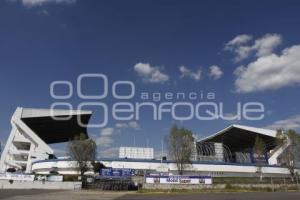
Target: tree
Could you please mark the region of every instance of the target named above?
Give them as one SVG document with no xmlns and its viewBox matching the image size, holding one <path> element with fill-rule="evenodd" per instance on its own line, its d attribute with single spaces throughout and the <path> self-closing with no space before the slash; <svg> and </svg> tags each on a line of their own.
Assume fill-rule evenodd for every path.
<svg viewBox="0 0 300 200">
<path fill-rule="evenodd" d="M 99 162 L 97 162 L 93 161 L 92 163 L 91 161 L 91 164 L 93 167 L 94 172 L 96 173 L 100 173 L 101 169 L 107 168 L 106 167 L 103 163 Z"/>
<path fill-rule="evenodd" d="M 298 178 L 296 170 L 295 170 L 297 162 L 300 160 L 300 136 L 296 131 L 292 130 L 288 130 L 287 132 L 283 132 L 282 130 L 278 130 L 277 137 L 277 141 L 278 145 L 281 145 L 288 144 L 288 145 L 282 155 L 282 161 L 283 165 L 287 167 L 290 173 L 290 175 L 293 182 L 294 178 Z"/>
<path fill-rule="evenodd" d="M 191 158 L 194 148 L 194 144 L 193 146 L 194 140 L 193 135 L 191 131 L 187 129 L 183 128 L 178 128 L 175 124 L 171 129 L 167 139 L 169 154 L 176 164 L 178 173 L 179 175 L 183 175 L 184 170 L 188 164 L 191 164 Z"/>
<path fill-rule="evenodd" d="M 265 163 L 265 159 L 262 160 L 262 158 L 265 158 L 266 149 L 266 145 L 262 138 L 261 137 L 257 135 L 255 139 L 255 142 L 253 148 L 253 152 L 256 157 L 256 158 L 255 162 L 258 170 L 259 173 L 260 171 L 260 181 L 262 181 L 263 174 L 262 169 L 262 167 Z"/>
<path fill-rule="evenodd" d="M 11 173 L 15 173 L 16 171 L 16 169 L 14 168 L 9 168 L 5 171 Z"/>
<path fill-rule="evenodd" d="M 79 171 L 81 176 L 82 181 L 83 185 L 85 180 L 84 173 L 91 169 L 92 169 L 91 162 L 95 161 L 96 157 L 96 151 L 97 147 L 95 141 L 87 138 L 86 134 L 81 133 L 80 135 L 75 135 L 74 140 L 70 141 L 68 145 L 68 149 L 69 155 L 72 160 L 76 161 L 76 167 L 78 171 Z"/>
</svg>

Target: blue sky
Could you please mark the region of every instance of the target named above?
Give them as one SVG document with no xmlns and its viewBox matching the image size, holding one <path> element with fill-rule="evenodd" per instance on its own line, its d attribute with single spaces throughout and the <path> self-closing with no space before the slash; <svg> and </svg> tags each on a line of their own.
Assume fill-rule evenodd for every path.
<svg viewBox="0 0 300 200">
<path fill-rule="evenodd" d="M 215 102 L 224 102 L 225 112 L 230 115 L 236 112 L 236 102 L 261 101 L 265 107 L 265 117 L 258 121 L 241 120 L 235 121 L 222 120 L 200 121 L 196 119 L 185 121 L 174 121 L 169 116 L 160 121 L 151 120 L 149 111 L 143 112 L 139 121 L 119 122 L 110 118 L 106 127 L 89 129 L 90 135 L 96 139 L 99 145 L 100 154 L 114 155 L 118 146 L 132 146 L 134 137 L 137 146 L 146 146 L 147 142 L 158 151 L 161 139 L 167 134 L 171 125 L 175 123 L 190 129 L 196 134 L 203 136 L 213 133 L 233 123 L 262 127 L 299 129 L 300 125 L 299 85 L 300 81 L 300 12 L 300 2 L 296 1 L 187 1 L 144 1 L 52 0 L 0 0 L 0 90 L 2 91 L 0 109 L 0 140 L 5 141 L 10 131 L 10 118 L 17 106 L 28 107 L 49 108 L 55 100 L 50 95 L 49 89 L 51 82 L 58 80 L 66 80 L 76 85 L 77 77 L 83 73 L 101 73 L 108 76 L 110 85 L 115 81 L 126 80 L 134 82 L 136 86 L 136 94 L 143 92 L 204 92 L 214 92 L 216 96 Z M 83 90 L 90 93 L 96 93 L 99 89 L 96 82 L 88 82 Z M 75 95 L 67 101 L 75 107 L 84 100 Z M 110 107 L 115 101 L 110 94 L 105 101 Z M 62 153 L 63 145 L 54 145 L 58 153 Z M 96 110 L 92 122 L 100 118 Z M 136 96 L 131 102 L 141 101 Z"/>
</svg>

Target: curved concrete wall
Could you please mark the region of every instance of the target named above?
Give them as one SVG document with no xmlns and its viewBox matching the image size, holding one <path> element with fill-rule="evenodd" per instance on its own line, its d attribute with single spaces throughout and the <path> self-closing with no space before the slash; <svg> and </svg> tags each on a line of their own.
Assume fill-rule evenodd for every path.
<svg viewBox="0 0 300 200">
<path fill-rule="evenodd" d="M 170 171 L 175 172 L 177 169 L 175 163 L 168 162 L 164 163 L 149 161 L 150 162 L 142 161 L 104 161 L 102 162 L 106 167 L 119 168 L 127 168 L 141 170 L 151 170 L 155 171 L 166 172 Z M 221 173 L 228 173 L 232 174 L 236 173 L 240 174 L 245 173 L 252 174 L 256 174 L 259 169 L 255 166 L 232 165 L 228 164 L 191 164 L 187 169 L 188 172 L 196 172 L 194 173 L 201 172 L 212 173 L 216 172 Z M 49 161 L 33 163 L 32 167 L 32 171 L 41 174 L 48 174 L 51 169 L 56 168 L 60 174 L 77 174 L 75 167 L 75 161 L 65 161 L 67 160 L 59 161 L 55 161 Z M 262 173 L 266 174 L 283 175 L 288 175 L 290 171 L 286 168 L 269 166 L 261 167 Z"/>
</svg>

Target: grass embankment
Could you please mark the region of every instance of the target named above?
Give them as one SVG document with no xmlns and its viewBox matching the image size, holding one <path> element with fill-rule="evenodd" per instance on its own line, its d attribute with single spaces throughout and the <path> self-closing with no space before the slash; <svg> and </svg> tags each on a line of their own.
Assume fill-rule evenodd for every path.
<svg viewBox="0 0 300 200">
<path fill-rule="evenodd" d="M 140 189 L 137 193 L 144 194 L 167 194 L 190 193 L 208 193 L 215 192 L 213 193 L 226 192 L 267 192 L 290 191 L 299 191 L 294 183 L 292 183 L 290 179 L 285 178 L 265 178 L 261 181 L 256 177 L 217 177 L 213 179 L 214 184 L 211 189 L 210 187 L 201 189 L 179 189 L 175 188 L 171 189 Z M 214 188 L 217 184 L 225 184 L 225 187 L 221 189 L 216 187 Z M 248 188 L 242 187 L 243 184 L 249 184 Z M 241 186 L 238 186 L 239 183 Z M 277 185 L 277 187 L 274 186 Z"/>
<path fill-rule="evenodd" d="M 290 178 L 286 178 L 274 177 L 276 178 L 264 177 L 261 181 L 259 177 L 214 177 L 213 179 L 213 183 L 216 184 L 295 184 L 295 182 L 292 182 Z"/>
<path fill-rule="evenodd" d="M 141 189 L 136 192 L 139 194 L 177 194 L 184 193 L 182 194 L 189 193 L 222 193 L 222 192 L 226 193 L 245 192 L 291 192 L 300 191 L 296 189 L 298 188 L 293 186 L 286 188 L 279 188 L 273 189 L 270 187 L 259 188 L 255 187 L 245 188 L 240 187 L 232 186 L 228 183 L 224 189 L 212 189 L 208 188 L 204 189 Z"/>
</svg>

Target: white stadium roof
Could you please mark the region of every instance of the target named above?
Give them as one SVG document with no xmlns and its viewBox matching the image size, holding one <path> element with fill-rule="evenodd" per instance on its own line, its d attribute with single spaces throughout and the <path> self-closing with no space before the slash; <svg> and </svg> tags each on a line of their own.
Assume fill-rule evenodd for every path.
<svg viewBox="0 0 300 200">
<path fill-rule="evenodd" d="M 276 138 L 277 132 L 278 131 L 267 129 L 259 128 L 248 126 L 242 125 L 238 125 L 234 124 L 227 127 L 220 131 L 216 132 L 216 133 L 202 139 L 198 140 L 198 142 L 202 142 L 213 138 L 220 135 L 225 134 L 230 130 L 234 128 L 235 128 L 246 131 L 253 133 L 267 136 Z"/>
</svg>

